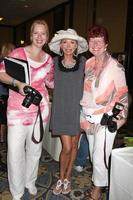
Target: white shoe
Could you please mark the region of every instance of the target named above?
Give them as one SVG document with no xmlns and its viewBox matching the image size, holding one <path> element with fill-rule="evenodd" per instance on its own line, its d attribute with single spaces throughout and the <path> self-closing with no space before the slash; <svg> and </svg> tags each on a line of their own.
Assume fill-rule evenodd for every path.
<svg viewBox="0 0 133 200">
<path fill-rule="evenodd" d="M 37 188 L 34 186 L 30 187 L 29 186 L 28 190 L 31 195 L 36 196 L 37 194 Z"/>
<path fill-rule="evenodd" d="M 23 192 L 22 194 L 13 196 L 12 200 L 21 200 L 22 195 L 23 197 Z"/>
<path fill-rule="evenodd" d="M 81 166 L 74 166 L 74 168 L 77 172 L 81 172 L 85 169 Z"/>
</svg>

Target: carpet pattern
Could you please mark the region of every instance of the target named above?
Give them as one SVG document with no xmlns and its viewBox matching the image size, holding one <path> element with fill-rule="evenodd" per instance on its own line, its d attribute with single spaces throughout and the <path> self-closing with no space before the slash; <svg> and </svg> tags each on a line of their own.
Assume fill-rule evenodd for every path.
<svg viewBox="0 0 133 200">
<path fill-rule="evenodd" d="M 65 195 L 61 194 L 57 196 L 52 193 L 52 189 L 57 181 L 59 176 L 59 163 L 51 158 L 51 156 L 44 150 L 43 150 L 39 166 L 38 178 L 36 184 L 38 191 L 36 197 L 30 196 L 30 195 L 26 189 L 25 190 L 24 197 L 23 195 L 22 200 L 85 200 L 84 193 L 85 190 L 90 186 L 91 182 L 91 176 L 92 170 L 89 161 L 87 166 L 84 171 L 80 173 L 73 169 L 72 174 L 72 191 L 67 195 Z M 4 172 L 0 171 L 0 200 L 10 200 L 12 199 L 9 190 L 7 175 L 7 172 Z M 6 163 L 6 154 L 7 149 L 5 144 L 0 145 L 0 152 L 2 155 L 2 161 Z M 106 198 L 107 192 L 103 194 L 103 200 L 107 199 Z"/>
<path fill-rule="evenodd" d="M 26 189 L 25 190 L 24 197 L 23 195 L 22 200 L 85 200 L 84 193 L 84 191 L 90 187 L 91 183 L 91 178 L 92 170 L 90 162 L 88 161 L 87 166 L 84 171 L 80 173 L 73 169 L 72 174 L 72 190 L 69 195 L 65 195 L 61 194 L 57 196 L 52 193 L 52 189 L 57 181 L 59 176 L 59 162 L 56 161 L 52 159 L 50 155 L 43 149 L 42 154 L 40 161 L 39 167 L 38 178 L 36 184 L 38 191 L 37 195 L 36 197 L 30 196 L 30 195 Z M 124 136 L 128 136 L 133 137 L 133 113 L 131 113 L 130 117 L 125 125 L 119 130 L 114 143 L 114 147 L 116 148 L 123 147 L 124 145 L 124 139 L 123 141 Z M 12 200 L 11 195 L 9 191 L 9 188 L 7 176 L 7 172 L 4 172 L 0 170 L 0 200 Z M 0 145 L 0 153 L 2 156 L 2 160 L 5 164 L 6 162 L 7 152 L 7 148 L 5 143 L 1 144 Z M 102 200 L 108 200 L 108 189 L 103 193 L 102 198 Z"/>
</svg>

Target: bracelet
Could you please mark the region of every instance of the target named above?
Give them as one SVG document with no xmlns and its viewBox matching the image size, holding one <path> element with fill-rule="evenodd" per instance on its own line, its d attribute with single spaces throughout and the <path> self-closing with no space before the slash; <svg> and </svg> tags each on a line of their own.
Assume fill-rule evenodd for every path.
<svg viewBox="0 0 133 200">
<path fill-rule="evenodd" d="M 11 85 L 15 87 L 16 87 L 16 79 L 13 78 L 12 80 L 12 84 Z"/>
</svg>

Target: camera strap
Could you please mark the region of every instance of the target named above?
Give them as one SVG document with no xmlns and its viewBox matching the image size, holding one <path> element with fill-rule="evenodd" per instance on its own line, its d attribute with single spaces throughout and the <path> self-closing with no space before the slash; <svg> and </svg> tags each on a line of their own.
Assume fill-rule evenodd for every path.
<svg viewBox="0 0 133 200">
<path fill-rule="evenodd" d="M 43 127 L 43 122 L 41 113 L 40 106 L 38 106 L 38 110 L 35 122 L 33 128 L 32 137 L 32 141 L 36 144 L 38 144 L 42 141 L 43 137 L 44 130 Z M 35 126 L 37 122 L 38 117 L 39 117 L 40 129 L 40 139 L 38 140 L 37 141 L 34 134 Z"/>
<path fill-rule="evenodd" d="M 106 130 L 107 129 L 105 125 L 105 133 L 104 146 L 104 163 L 106 168 L 108 169 L 108 167 L 106 157 L 106 133 L 107 135 Z"/>
</svg>

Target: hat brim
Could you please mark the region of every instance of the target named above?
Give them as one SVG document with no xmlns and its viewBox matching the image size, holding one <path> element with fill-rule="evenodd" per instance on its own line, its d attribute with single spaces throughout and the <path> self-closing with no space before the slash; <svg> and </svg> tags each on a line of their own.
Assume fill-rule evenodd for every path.
<svg viewBox="0 0 133 200">
<path fill-rule="evenodd" d="M 77 54 L 80 54 L 87 51 L 88 49 L 88 44 L 86 40 L 82 37 L 77 35 L 70 35 L 66 34 L 68 35 L 57 35 L 54 37 L 53 38 L 49 44 L 49 46 L 50 50 L 59 55 L 60 55 L 60 44 L 63 39 L 67 39 L 76 40 L 78 43 Z"/>
</svg>

